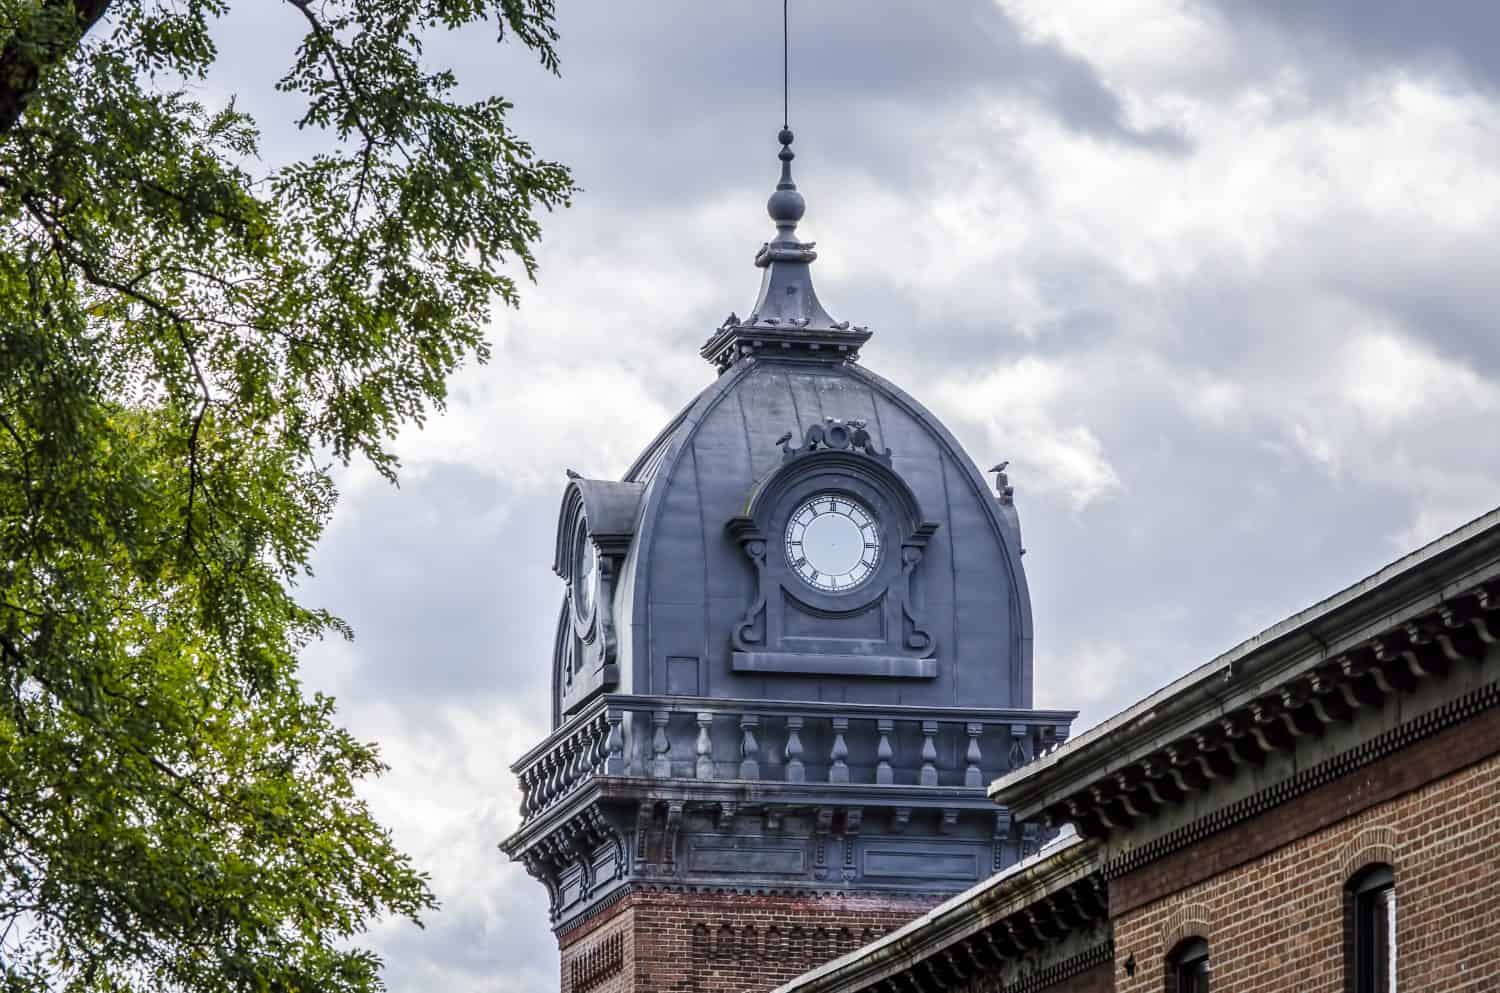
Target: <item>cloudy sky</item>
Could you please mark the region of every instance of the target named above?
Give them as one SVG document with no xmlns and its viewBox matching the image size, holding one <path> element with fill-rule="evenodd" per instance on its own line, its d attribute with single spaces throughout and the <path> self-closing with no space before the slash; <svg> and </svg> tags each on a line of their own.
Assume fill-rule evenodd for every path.
<svg viewBox="0 0 1500 993">
<path fill-rule="evenodd" d="M 1489 0 L 795 0 L 792 117 L 819 292 L 833 314 L 876 329 L 863 361 L 934 407 L 982 466 L 1012 459 L 1036 618 L 1038 706 L 1079 708 L 1080 731 L 1235 643 L 1494 505 L 1500 492 L 1500 333 L 1500 178 L 1500 6 Z M 480 29 L 432 46 L 430 58 L 455 66 L 469 91 L 513 98 L 515 126 L 547 156 L 570 163 L 585 190 L 573 208 L 546 221 L 540 282 L 493 325 L 494 360 L 459 377 L 449 412 L 400 442 L 406 468 L 398 491 L 357 467 L 342 477 L 343 500 L 305 595 L 352 621 L 358 640 L 308 652 L 306 683 L 336 693 L 347 725 L 380 743 L 394 770 L 368 792 L 381 815 L 432 876 L 444 908 L 421 930 L 395 923 L 374 933 L 395 992 L 537 993 L 558 988 L 542 889 L 494 847 L 518 821 L 509 762 L 545 734 L 551 629 L 561 588 L 548 567 L 564 468 L 616 476 L 668 418 L 712 378 L 695 349 L 726 314 L 752 302 L 780 121 L 779 4 L 771 0 L 559 0 L 563 77 L 554 79 Z M 264 121 L 270 158 L 299 148 L 263 75 L 289 61 L 301 23 L 287 5 L 242 4 L 223 32 L 227 87 Z"/>
</svg>

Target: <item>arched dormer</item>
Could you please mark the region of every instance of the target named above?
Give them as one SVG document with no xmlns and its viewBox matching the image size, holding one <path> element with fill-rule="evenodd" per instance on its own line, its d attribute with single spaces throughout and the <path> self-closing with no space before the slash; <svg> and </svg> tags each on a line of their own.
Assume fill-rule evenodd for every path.
<svg viewBox="0 0 1500 993">
<path fill-rule="evenodd" d="M 554 646 L 554 724 L 597 694 L 613 689 L 619 684 L 617 624 L 615 618 L 615 601 L 621 565 L 631 545 L 644 486 L 640 483 L 591 480 L 571 473 L 559 512 L 553 570 L 567 584 Z"/>
</svg>

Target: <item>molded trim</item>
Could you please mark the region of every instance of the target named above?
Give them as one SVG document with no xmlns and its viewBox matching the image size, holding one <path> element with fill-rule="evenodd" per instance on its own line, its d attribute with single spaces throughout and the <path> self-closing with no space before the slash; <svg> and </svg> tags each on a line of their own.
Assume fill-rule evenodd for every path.
<svg viewBox="0 0 1500 993">
<path fill-rule="evenodd" d="M 733 671 L 828 675 L 850 675 L 893 678 L 907 678 L 930 679 L 939 675 L 935 658 L 918 659 L 902 657 L 853 655 L 804 654 L 779 652 L 734 652 L 732 658 Z"/>
</svg>

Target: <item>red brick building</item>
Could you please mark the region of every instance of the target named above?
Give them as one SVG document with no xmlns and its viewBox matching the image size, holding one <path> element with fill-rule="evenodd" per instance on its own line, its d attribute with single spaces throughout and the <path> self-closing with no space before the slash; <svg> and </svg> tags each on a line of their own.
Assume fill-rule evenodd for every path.
<svg viewBox="0 0 1500 993">
<path fill-rule="evenodd" d="M 778 993 L 919 993 L 949 989 L 966 993 L 1275 993 L 1375 993 L 1500 990 L 1500 511 L 1481 518 L 1246 642 L 1051 753 L 996 780 L 989 792 L 1019 821 L 1063 830 L 1044 850 L 892 933 L 780 987 Z"/>
</svg>

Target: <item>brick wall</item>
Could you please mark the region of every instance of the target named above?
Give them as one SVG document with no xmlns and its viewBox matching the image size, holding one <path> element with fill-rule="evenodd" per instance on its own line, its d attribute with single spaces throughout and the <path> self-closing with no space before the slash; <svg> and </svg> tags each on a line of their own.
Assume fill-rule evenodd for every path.
<svg viewBox="0 0 1500 993">
<path fill-rule="evenodd" d="M 633 913 L 627 902 L 622 901 L 560 938 L 561 960 L 560 993 L 631 993 L 629 979 L 635 968 L 636 946 L 633 934 Z"/>
<path fill-rule="evenodd" d="M 1458 763 L 1464 750 L 1493 753 L 1500 744 L 1483 721 L 1475 721 L 1357 773 L 1331 791 L 1309 794 L 1112 882 L 1117 993 L 1158 993 L 1164 988 L 1165 958 L 1181 938 L 1197 935 L 1208 940 L 1214 993 L 1344 993 L 1345 882 L 1364 865 L 1383 861 L 1394 867 L 1398 907 L 1399 982 L 1401 990 L 1487 993 L 1500 989 L 1500 789 L 1500 758 L 1493 755 L 1433 780 L 1430 774 Z M 1226 853 L 1239 850 L 1239 863 L 1210 875 L 1207 871 L 1232 861 Z M 1134 976 L 1127 975 L 1123 964 L 1134 958 Z M 1397 796 L 1400 786 L 1426 782 Z M 1262 856 L 1245 863 L 1244 854 L 1263 852 Z"/>
<path fill-rule="evenodd" d="M 941 897 L 730 894 L 636 891 L 592 919 L 560 936 L 562 993 L 762 993 L 896 929 L 940 902 Z M 617 934 L 623 938 L 617 969 L 601 975 L 597 963 L 615 964 L 611 948 Z"/>
</svg>

